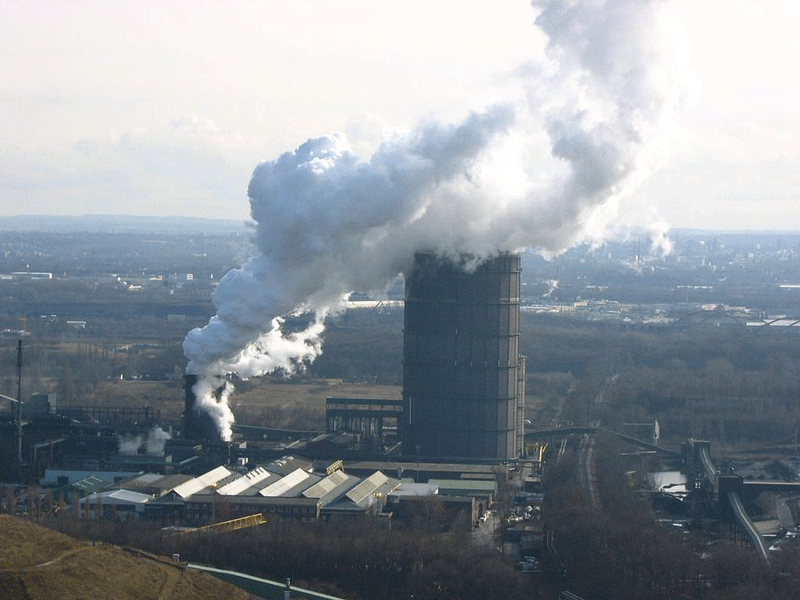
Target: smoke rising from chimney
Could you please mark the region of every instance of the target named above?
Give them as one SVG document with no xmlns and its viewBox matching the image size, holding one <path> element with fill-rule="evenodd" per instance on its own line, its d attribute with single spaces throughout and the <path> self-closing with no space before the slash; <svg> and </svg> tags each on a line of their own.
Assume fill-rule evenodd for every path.
<svg viewBox="0 0 800 600">
<path fill-rule="evenodd" d="M 144 448 L 147 455 L 155 456 L 159 455 L 163 455 L 167 440 L 171 439 L 170 433 L 159 427 L 154 427 L 145 435 L 127 436 L 123 435 L 118 438 L 118 453 L 126 455 L 136 455 L 140 449 Z"/>
<path fill-rule="evenodd" d="M 671 93 L 677 88 L 661 58 L 659 1 L 535 1 L 536 24 L 548 37 L 547 56 L 518 70 L 526 101 L 511 101 L 471 113 L 459 125 L 425 121 L 410 132 L 389 134 L 368 161 L 355 156 L 342 133 L 309 139 L 294 151 L 256 166 L 248 188 L 258 254 L 224 276 L 211 297 L 218 312 L 204 328 L 190 331 L 184 343 L 189 372 L 201 376 L 194 390 L 200 404 L 215 418 L 223 438 L 229 440 L 233 416 L 226 401 L 232 387 L 219 400 L 211 393 L 232 372 L 244 379 L 278 370 L 292 374 L 320 354 L 324 316 L 340 308 L 350 290 L 384 291 L 398 273 L 407 273 L 417 250 L 488 257 L 500 251 L 536 247 L 554 253 L 605 230 L 614 213 L 606 208 L 631 190 L 655 156 L 650 146 L 670 113 Z M 284 317 L 308 312 L 314 317 L 303 331 L 288 330 Z"/>
</svg>

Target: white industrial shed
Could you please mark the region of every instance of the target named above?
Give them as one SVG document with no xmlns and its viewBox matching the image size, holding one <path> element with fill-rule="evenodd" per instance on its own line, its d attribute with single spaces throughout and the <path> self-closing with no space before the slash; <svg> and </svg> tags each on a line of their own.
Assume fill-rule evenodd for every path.
<svg viewBox="0 0 800 600">
<path fill-rule="evenodd" d="M 82 514 L 92 519 L 101 517 L 111 519 L 124 521 L 132 517 L 139 517 L 143 514 L 145 504 L 152 496 L 133 491 L 120 489 L 95 493 L 83 498 L 79 502 Z"/>
</svg>

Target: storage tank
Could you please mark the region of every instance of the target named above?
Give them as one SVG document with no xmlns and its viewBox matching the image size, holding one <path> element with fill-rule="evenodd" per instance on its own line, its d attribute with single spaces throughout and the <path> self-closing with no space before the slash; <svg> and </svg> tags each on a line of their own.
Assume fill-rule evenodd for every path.
<svg viewBox="0 0 800 600">
<path fill-rule="evenodd" d="M 524 381 L 524 358 L 519 353 L 519 318 L 521 259 L 518 254 L 504 253 L 476 265 L 472 257 L 444 258 L 428 253 L 416 254 L 414 268 L 406 282 L 404 328 L 403 422 L 402 427 L 403 454 L 409 456 L 498 459 L 513 459 L 521 455 L 523 437 Z"/>
</svg>

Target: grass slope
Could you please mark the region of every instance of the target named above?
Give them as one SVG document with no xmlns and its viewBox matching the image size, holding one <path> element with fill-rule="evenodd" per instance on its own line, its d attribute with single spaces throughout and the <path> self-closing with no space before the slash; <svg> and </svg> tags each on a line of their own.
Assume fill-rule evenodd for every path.
<svg viewBox="0 0 800 600">
<path fill-rule="evenodd" d="M 0 520 L 0 598 L 11 600 L 62 600 L 96 598 L 120 600 L 247 600 L 253 597 L 241 590 L 198 571 L 187 569 L 179 563 L 166 558 L 104 545 L 95 546 L 47 529 L 22 518 L 1 515 Z"/>
</svg>

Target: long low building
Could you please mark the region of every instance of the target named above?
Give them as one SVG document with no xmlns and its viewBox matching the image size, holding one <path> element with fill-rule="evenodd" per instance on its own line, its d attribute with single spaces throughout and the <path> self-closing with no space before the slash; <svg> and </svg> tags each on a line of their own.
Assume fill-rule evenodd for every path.
<svg viewBox="0 0 800 600">
<path fill-rule="evenodd" d="M 348 472 L 362 476 L 367 476 L 374 471 L 379 470 L 390 476 L 395 476 L 399 478 L 410 478 L 419 483 L 424 483 L 432 479 L 439 479 L 480 480 L 495 481 L 499 478 L 504 479 L 508 477 L 509 464 L 491 463 L 450 463 L 423 461 L 353 461 L 348 463 Z"/>
<path fill-rule="evenodd" d="M 457 495 L 461 498 L 447 500 L 448 507 L 465 512 L 472 521 L 475 513 L 489 503 L 496 484 L 486 476 L 491 472 L 485 466 L 463 465 L 448 468 L 444 465 L 434 464 L 423 465 L 427 475 L 449 472 L 456 478 L 438 480 L 428 485 L 416 484 L 407 477 L 402 478 L 404 464 L 399 470 L 368 468 L 377 464 L 361 463 L 356 469 L 344 468 L 342 461 L 317 464 L 299 457 L 285 456 L 270 463 L 259 466 L 245 473 L 221 465 L 197 476 L 140 474 L 118 482 L 81 501 L 82 513 L 121 519 L 142 516 L 166 525 L 195 527 L 259 513 L 269 517 L 307 522 L 320 520 L 345 519 L 361 516 L 399 513 L 401 502 L 416 502 L 418 496 Z M 469 481 L 463 477 L 470 475 L 477 478 Z"/>
<path fill-rule="evenodd" d="M 94 493 L 79 500 L 81 514 L 92 520 L 101 518 L 110 520 L 125 521 L 130 518 L 143 516 L 145 506 L 149 499 L 149 495 L 127 490 L 120 489 Z"/>
<path fill-rule="evenodd" d="M 322 472 L 316 474 L 313 463 L 294 457 L 284 457 L 269 464 L 258 467 L 246 473 L 234 473 L 222 465 L 199 476 L 182 482 L 173 489 L 146 503 L 145 516 L 163 523 L 198 526 L 217 521 L 258 513 L 302 521 L 312 521 L 340 516 L 376 514 L 382 511 L 389 493 L 400 485 L 400 481 L 375 470 L 367 478 L 345 473 L 340 460 L 329 466 Z M 152 486 L 158 482 L 148 482 Z"/>
<path fill-rule="evenodd" d="M 185 499 L 185 522 L 194 526 L 226 518 L 233 518 L 258 512 L 267 516 L 271 515 L 305 522 L 323 519 L 358 516 L 365 514 L 378 514 L 383 508 L 390 493 L 400 485 L 400 481 L 387 477 L 379 471 L 364 479 L 337 470 L 324 477 L 297 469 L 291 473 L 269 484 L 256 494 L 222 495 L 214 493 L 197 493 Z"/>
</svg>

